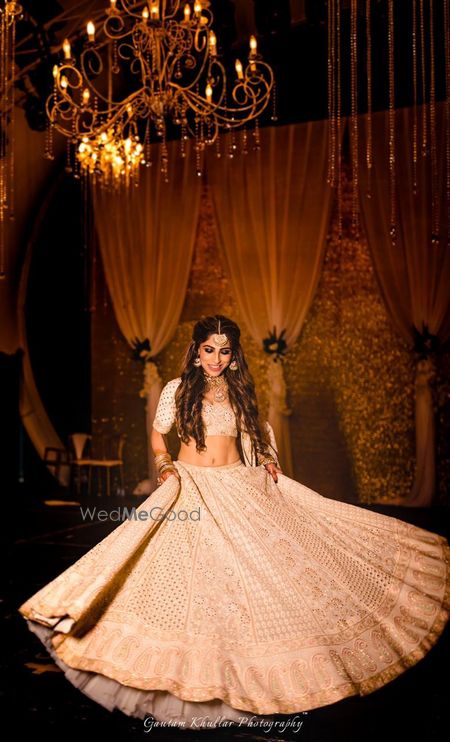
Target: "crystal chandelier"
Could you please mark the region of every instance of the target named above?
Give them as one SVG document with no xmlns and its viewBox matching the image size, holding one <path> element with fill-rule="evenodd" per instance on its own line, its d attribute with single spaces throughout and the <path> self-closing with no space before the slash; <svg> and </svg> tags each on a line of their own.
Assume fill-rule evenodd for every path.
<svg viewBox="0 0 450 742">
<path fill-rule="evenodd" d="M 201 175 L 201 158 L 205 147 L 217 142 L 219 131 L 232 131 L 253 121 L 257 130 L 258 120 L 274 92 L 273 71 L 258 52 L 256 38 L 251 35 L 247 60 L 236 59 L 233 79 L 229 80 L 217 49 L 217 37 L 212 29 L 213 17 L 207 0 L 183 3 L 178 0 L 153 0 L 148 4 L 123 0 L 111 0 L 98 31 L 92 19 L 86 26 L 87 42 L 76 60 L 69 40 L 65 39 L 62 48 L 64 59 L 53 70 L 53 94 L 46 100 L 50 140 L 54 129 L 67 137 L 70 166 L 77 173 L 87 173 L 105 184 L 137 182 L 140 166 L 151 162 L 150 144 L 156 141 L 162 145 L 161 168 L 167 181 L 168 163 L 167 138 L 180 135 L 180 155 L 185 156 L 186 139 L 193 136 L 197 171 Z"/>
</svg>

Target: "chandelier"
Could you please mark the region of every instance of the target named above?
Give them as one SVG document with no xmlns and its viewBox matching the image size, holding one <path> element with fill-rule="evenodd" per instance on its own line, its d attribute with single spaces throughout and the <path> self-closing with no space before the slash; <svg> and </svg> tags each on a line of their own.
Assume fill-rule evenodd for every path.
<svg viewBox="0 0 450 742">
<path fill-rule="evenodd" d="M 137 183 L 140 167 L 151 163 L 151 143 L 161 143 L 161 169 L 168 180 L 168 156 L 167 139 L 179 136 L 181 157 L 186 155 L 186 140 L 193 136 L 197 173 L 201 175 L 202 152 L 218 140 L 219 131 L 231 132 L 254 121 L 256 144 L 258 143 L 258 119 L 274 94 L 273 71 L 258 52 L 256 36 L 251 36 L 246 60 L 236 59 L 232 79 L 228 78 L 217 48 L 217 38 L 212 28 L 213 16 L 207 1 L 153 0 L 148 4 L 126 0 L 111 0 L 97 28 L 92 19 L 86 26 L 87 39 L 76 61 L 69 38 L 62 44 L 63 60 L 53 68 L 54 86 L 46 106 L 51 141 L 54 129 L 67 137 L 69 166 L 77 174 L 88 174 L 103 184 Z"/>
</svg>

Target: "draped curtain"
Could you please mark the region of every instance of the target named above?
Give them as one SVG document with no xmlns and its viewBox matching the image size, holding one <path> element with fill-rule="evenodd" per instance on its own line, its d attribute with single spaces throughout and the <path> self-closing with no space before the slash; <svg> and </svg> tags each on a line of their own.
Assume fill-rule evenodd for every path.
<svg viewBox="0 0 450 742">
<path fill-rule="evenodd" d="M 240 313 L 251 335 L 263 349 L 262 341 L 275 326 L 277 335 L 286 330 L 284 337 L 289 349 L 298 338 L 317 287 L 323 259 L 330 214 L 331 190 L 327 183 L 327 122 L 320 121 L 297 125 L 262 129 L 261 134 L 261 148 L 233 158 L 224 157 L 218 160 L 212 152 L 207 161 L 207 170 L 215 212 L 219 245 Z M 271 391 L 269 417 L 278 445 L 280 460 L 284 472 L 292 478 L 293 472 L 285 378 L 281 359 L 276 361 L 269 357 L 268 364 L 269 387 Z"/>
<path fill-rule="evenodd" d="M 444 344 L 450 337 L 450 253 L 447 242 L 446 197 L 445 130 L 449 126 L 448 113 L 444 104 L 436 104 L 436 177 L 432 179 L 431 152 L 426 156 L 421 155 L 422 133 L 422 109 L 418 108 L 416 117 L 418 149 L 417 166 L 417 187 L 414 189 L 413 145 L 415 109 L 401 109 L 396 112 L 395 163 L 398 233 L 396 245 L 392 244 L 390 232 L 390 213 L 389 124 L 387 111 L 372 116 L 373 143 L 373 165 L 371 179 L 371 197 L 366 196 L 369 190 L 367 170 L 363 164 L 366 147 L 366 126 L 360 126 L 361 149 L 360 184 L 360 197 L 362 217 L 382 297 L 398 333 L 412 346 L 416 332 L 423 333 L 426 329 Z M 435 438 L 433 404 L 430 382 L 435 372 L 430 356 L 418 360 L 416 372 L 415 414 L 416 426 L 416 468 L 414 484 L 408 500 L 402 499 L 402 504 L 425 506 L 430 505 L 435 489 Z M 433 225 L 432 212 L 432 197 L 434 193 L 441 225 L 438 243 L 432 244 Z M 426 112 L 429 121 L 429 107 Z"/>
<path fill-rule="evenodd" d="M 191 154 L 192 144 L 187 141 L 186 158 L 180 158 L 178 151 L 179 144 L 175 142 L 168 145 L 169 169 L 169 183 L 165 182 L 161 169 L 162 146 L 151 167 L 145 169 L 138 188 L 131 187 L 114 193 L 96 187 L 93 194 L 95 220 L 104 270 L 116 319 L 120 329 L 130 346 L 137 337 L 141 342 L 148 338 L 151 344 L 151 357 L 156 356 L 171 340 L 177 327 L 183 306 L 191 265 L 199 211 L 201 180 L 196 174 Z M 146 398 L 146 430 L 149 438 L 162 384 L 156 365 L 152 360 L 145 364 L 143 394 Z M 141 491 L 150 491 L 156 487 L 156 476 L 151 449 L 148 442 L 149 482 L 141 484 Z"/>
</svg>

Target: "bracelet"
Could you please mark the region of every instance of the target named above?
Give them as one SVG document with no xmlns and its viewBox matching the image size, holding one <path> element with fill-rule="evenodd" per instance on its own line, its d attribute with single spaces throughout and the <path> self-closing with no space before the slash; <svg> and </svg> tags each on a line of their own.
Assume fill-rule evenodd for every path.
<svg viewBox="0 0 450 742">
<path fill-rule="evenodd" d="M 258 465 L 264 465 L 271 463 L 277 465 L 277 461 L 271 456 L 269 455 L 263 456 L 265 455 L 261 455 L 261 457 L 258 456 Z"/>
<path fill-rule="evenodd" d="M 157 454 L 154 458 L 155 465 L 160 475 L 166 471 L 172 471 L 177 472 L 176 468 L 173 463 L 171 456 L 168 452 Z"/>
</svg>

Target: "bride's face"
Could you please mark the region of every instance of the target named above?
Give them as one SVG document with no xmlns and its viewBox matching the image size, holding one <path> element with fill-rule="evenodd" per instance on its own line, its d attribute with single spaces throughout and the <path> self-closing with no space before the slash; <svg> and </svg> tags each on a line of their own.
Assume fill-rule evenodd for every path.
<svg viewBox="0 0 450 742">
<path fill-rule="evenodd" d="M 219 348 L 213 343 L 213 337 L 211 334 L 199 347 L 199 353 L 201 365 L 206 373 L 211 376 L 219 376 L 230 363 L 232 359 L 232 351 L 231 346 L 228 342 L 223 346 Z"/>
</svg>

